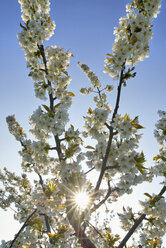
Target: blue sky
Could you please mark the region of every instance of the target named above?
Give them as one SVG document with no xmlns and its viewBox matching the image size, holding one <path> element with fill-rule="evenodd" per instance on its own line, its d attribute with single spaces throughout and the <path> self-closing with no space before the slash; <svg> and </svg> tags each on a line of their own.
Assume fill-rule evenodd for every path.
<svg viewBox="0 0 166 248">
<path fill-rule="evenodd" d="M 54 35 L 47 44 L 52 45 L 58 45 L 71 50 L 75 57 L 71 61 L 70 74 L 73 79 L 70 88 L 75 94 L 74 103 L 71 112 L 71 121 L 74 125 L 80 127 L 83 123 L 82 117 L 87 111 L 88 107 L 92 105 L 91 97 L 80 96 L 79 89 L 82 87 L 88 86 L 89 82 L 77 65 L 78 61 L 88 64 L 104 84 L 113 83 L 116 89 L 117 82 L 112 82 L 111 78 L 102 73 L 104 61 L 106 53 L 111 53 L 112 46 L 114 39 L 113 32 L 113 28 L 118 25 L 118 19 L 125 14 L 125 6 L 128 1 L 106 0 L 51 0 L 51 17 L 54 19 L 57 26 Z M 33 87 L 33 83 L 28 76 L 28 71 L 24 57 L 24 53 L 19 46 L 16 35 L 21 29 L 19 25 L 21 18 L 20 7 L 17 1 L 6 0 L 1 2 L 0 28 L 1 32 L 0 45 L 0 52 L 1 56 L 0 63 L 1 79 L 0 102 L 1 113 L 0 118 L 0 168 L 7 167 L 13 171 L 20 172 L 20 158 L 17 152 L 20 146 L 16 140 L 9 134 L 5 119 L 8 114 L 15 114 L 17 119 L 24 128 L 28 131 L 28 117 L 37 107 L 41 102 L 35 98 Z M 158 147 L 153 135 L 154 126 L 157 120 L 157 109 L 166 109 L 166 84 L 165 79 L 166 35 L 165 27 L 166 19 L 166 1 L 163 1 L 161 11 L 157 19 L 155 19 L 153 28 L 154 34 L 153 39 L 150 43 L 150 57 L 136 66 L 137 77 L 128 81 L 126 88 L 123 88 L 120 107 L 120 112 L 129 114 L 133 117 L 139 114 L 141 125 L 145 126 L 144 135 L 141 142 L 141 148 L 145 153 L 148 160 L 152 162 L 151 156 L 158 152 Z M 0 229 L 0 240 L 8 235 Z M 115 93 L 109 96 L 112 105 L 115 101 Z M 0 211 L 2 215 L 2 220 L 6 220 L 7 215 Z M 156 188 L 155 184 L 152 190 Z"/>
</svg>

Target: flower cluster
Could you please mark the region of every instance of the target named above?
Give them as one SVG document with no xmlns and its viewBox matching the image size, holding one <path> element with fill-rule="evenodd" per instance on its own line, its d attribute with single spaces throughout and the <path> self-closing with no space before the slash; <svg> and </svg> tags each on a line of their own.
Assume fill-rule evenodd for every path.
<svg viewBox="0 0 166 248">
<path fill-rule="evenodd" d="M 114 35 L 115 33 L 115 41 L 113 45 L 113 54 L 106 54 L 108 55 L 105 61 L 104 72 L 109 74 L 113 79 L 119 79 L 119 72 L 124 69 L 124 65 L 132 65 L 132 66 L 136 64 L 140 61 L 142 61 L 149 56 L 149 42 L 152 38 L 152 30 L 151 30 L 153 18 L 157 16 L 159 9 L 161 5 L 161 0 L 156 1 L 146 0 L 140 1 L 136 0 L 126 6 L 127 14 L 125 17 L 120 18 L 119 23 L 119 27 L 115 28 Z"/>
<path fill-rule="evenodd" d="M 49 0 L 39 1 L 41 0 L 33 1 L 29 2 L 29 0 L 19 0 L 19 2 L 21 6 L 22 16 L 25 26 L 21 25 L 22 29 L 23 29 L 21 33 L 18 36 L 19 41 L 21 46 L 24 50 L 27 50 L 27 45 L 29 48 L 29 44 L 31 48 L 30 50 L 35 50 L 37 44 L 41 44 L 45 41 L 43 40 L 48 40 L 53 34 L 54 33 L 55 25 L 54 21 L 51 21 L 49 14 L 50 9 L 49 6 L 50 5 Z"/>
<path fill-rule="evenodd" d="M 87 88 L 89 89 L 84 88 L 83 87 L 80 91 L 80 93 L 84 94 L 88 94 L 92 93 L 94 89 L 102 87 L 101 86 L 101 84 L 98 78 L 94 72 L 85 64 L 78 62 L 79 67 L 82 69 L 82 70 L 87 76 L 90 81 L 91 85 L 91 87 Z"/>
<path fill-rule="evenodd" d="M 46 174 L 48 173 L 48 169 L 46 169 L 46 166 L 52 163 L 53 158 L 49 157 L 48 154 L 49 144 L 46 143 L 45 140 L 35 141 L 31 142 L 30 140 L 25 140 L 23 146 L 24 144 L 24 148 L 19 152 L 22 157 L 22 165 L 23 169 L 25 166 L 25 170 L 31 166 L 29 165 L 32 165 L 44 174 Z"/>
<path fill-rule="evenodd" d="M 160 110 L 159 109 L 158 114 L 160 118 L 156 125 L 156 128 L 158 129 L 155 129 L 154 134 L 157 139 L 157 140 L 159 143 L 159 144 L 163 146 L 164 144 L 165 141 L 166 143 L 166 111 L 162 111 Z"/>
<path fill-rule="evenodd" d="M 15 140 L 22 141 L 25 137 L 26 139 L 26 135 L 23 130 L 23 129 L 16 120 L 15 117 L 15 115 L 10 115 L 12 116 L 8 116 L 6 119 L 8 126 L 8 128 L 11 134 L 15 136 L 14 137 L 17 139 Z"/>
<path fill-rule="evenodd" d="M 159 150 L 159 154 L 152 159 L 155 161 L 155 166 L 151 167 L 151 170 L 155 176 L 160 176 L 164 177 L 163 182 L 161 183 L 166 184 L 166 148 L 163 147 Z"/>
<path fill-rule="evenodd" d="M 166 218 L 166 202 L 163 196 L 153 194 L 151 195 L 144 193 L 149 197 L 148 199 L 144 201 L 140 201 L 141 204 L 143 208 L 143 212 L 146 213 L 146 217 L 147 221 L 145 225 L 143 227 L 143 231 L 140 236 L 141 245 L 143 245 L 150 244 L 146 246 L 148 247 L 152 247 L 150 246 L 151 243 L 157 241 L 157 244 L 161 245 L 162 243 L 162 238 L 165 234 L 166 230 L 165 222 Z"/>
<path fill-rule="evenodd" d="M 137 132 L 143 128 L 138 121 L 138 117 L 136 117 L 132 120 L 127 114 L 125 116 L 119 115 L 116 116 L 115 120 L 112 124 L 113 131 L 115 134 L 113 135 L 111 147 L 108 157 L 108 169 L 105 174 L 105 178 L 111 181 L 109 182 L 114 182 L 113 187 L 116 186 L 119 190 L 117 195 L 116 190 L 112 195 L 112 200 L 117 200 L 117 198 L 125 193 L 132 193 L 132 186 L 142 183 L 144 180 L 151 181 L 153 177 L 153 173 L 144 167 L 145 157 L 143 152 L 140 153 L 135 150 L 139 147 L 138 146 L 141 135 Z M 89 129 L 87 133 L 97 140 L 95 147 L 87 146 L 87 150 L 88 149 L 92 151 L 86 151 L 85 156 L 87 159 L 87 164 L 91 169 L 94 165 L 97 170 L 101 171 L 104 156 L 106 152 L 108 138 L 109 134 L 104 127 L 100 134 L 99 132 L 99 127 L 94 133 L 94 128 Z M 86 121 L 89 121 L 90 116 L 88 120 L 86 116 Z"/>
<path fill-rule="evenodd" d="M 30 117 L 30 124 L 32 125 L 33 129 L 29 130 L 39 139 L 44 139 L 49 138 L 51 134 L 56 135 L 60 135 L 64 132 L 66 123 L 68 122 L 68 115 L 65 108 L 63 108 L 63 104 L 58 107 L 57 107 L 54 112 L 49 113 L 44 112 L 40 106 L 39 106 L 37 110 L 33 112 L 33 113 Z"/>
<path fill-rule="evenodd" d="M 123 214 L 118 213 L 119 218 L 121 223 L 121 228 L 122 226 L 123 230 L 128 231 L 133 225 L 135 220 L 135 216 L 133 212 L 132 213 L 132 209 L 131 207 L 127 207 L 127 208 L 126 210 L 123 206 Z"/>
</svg>

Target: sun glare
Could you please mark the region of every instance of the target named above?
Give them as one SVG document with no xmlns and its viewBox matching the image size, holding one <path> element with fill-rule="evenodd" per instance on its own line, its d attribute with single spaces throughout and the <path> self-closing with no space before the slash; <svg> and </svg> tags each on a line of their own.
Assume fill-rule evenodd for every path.
<svg viewBox="0 0 166 248">
<path fill-rule="evenodd" d="M 88 194 L 84 191 L 80 192 L 79 192 L 75 194 L 75 201 L 77 206 L 82 210 L 83 210 L 87 207 L 89 202 L 89 198 Z"/>
</svg>

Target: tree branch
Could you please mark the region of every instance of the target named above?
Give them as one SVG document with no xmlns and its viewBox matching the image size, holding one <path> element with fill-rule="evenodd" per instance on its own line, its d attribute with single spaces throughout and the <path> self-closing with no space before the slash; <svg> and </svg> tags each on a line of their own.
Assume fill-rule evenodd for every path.
<svg viewBox="0 0 166 248">
<path fill-rule="evenodd" d="M 97 248 L 86 235 L 84 231 L 84 229 L 83 231 L 80 225 L 80 221 L 79 218 L 76 218 L 75 209 L 74 207 L 73 209 L 73 200 L 69 198 L 68 198 L 66 203 L 67 207 L 67 216 L 69 221 L 71 225 L 75 231 L 75 235 L 79 240 L 80 243 L 83 248 Z"/>
<path fill-rule="evenodd" d="M 16 240 L 19 236 L 20 234 L 26 226 L 31 217 L 37 212 L 37 209 L 35 209 L 28 217 L 24 223 L 19 231 L 16 235 L 11 244 L 9 247 L 9 248 L 13 248 L 12 247 Z"/>
<path fill-rule="evenodd" d="M 97 204 L 94 205 L 92 209 L 90 209 L 90 213 L 94 212 L 95 211 L 106 202 L 109 197 L 110 197 L 111 193 L 112 193 L 117 190 L 119 189 L 117 188 L 111 189 L 110 184 L 108 181 L 108 189 L 107 193 L 103 199 Z"/>
<path fill-rule="evenodd" d="M 100 232 L 87 220 L 86 221 L 96 232 L 97 233 L 98 233 L 101 238 L 104 238 Z"/>
<path fill-rule="evenodd" d="M 104 174 L 105 170 L 109 155 L 111 148 L 112 143 L 112 139 L 114 135 L 113 129 L 111 126 L 109 130 L 110 130 L 109 139 L 107 145 L 106 151 L 102 164 L 102 166 L 100 174 L 95 188 L 95 192 L 97 192 L 99 190 Z M 112 118 L 112 122 L 110 123 L 113 123 L 113 121 L 117 113 L 119 106 L 121 91 L 123 80 L 123 75 L 124 69 L 121 70 L 119 85 L 118 86 L 118 92 L 117 96 L 116 103 Z"/>
<path fill-rule="evenodd" d="M 45 70 L 46 75 L 50 74 L 48 73 L 47 62 L 45 54 L 44 47 L 43 45 L 38 45 L 38 47 L 42 57 L 45 69 Z M 50 110 L 53 111 L 54 99 L 52 93 L 49 94 L 50 104 Z M 49 86 L 51 86 L 51 83 L 48 79 L 47 81 Z"/>
<path fill-rule="evenodd" d="M 124 247 L 126 243 L 133 234 L 134 233 L 136 229 L 145 218 L 146 216 L 146 214 L 142 214 L 139 219 L 136 220 L 134 224 L 125 237 L 121 242 L 119 246 L 117 247 L 119 248 L 123 248 Z"/>
<path fill-rule="evenodd" d="M 122 86 L 123 80 L 123 75 L 124 69 L 121 70 L 119 85 L 118 86 L 118 92 L 116 102 L 115 108 L 112 116 L 112 124 L 113 122 L 113 121 L 117 113 L 119 108 L 120 98 Z"/>
<path fill-rule="evenodd" d="M 54 136 L 56 144 L 56 148 L 58 155 L 60 161 L 64 160 L 63 155 L 60 144 L 60 140 L 57 134 L 56 136 Z M 43 61 L 45 69 L 45 70 L 46 75 L 50 74 L 48 73 L 47 62 L 45 54 L 44 47 L 43 45 L 38 45 L 38 47 L 40 51 Z M 52 93 L 49 94 L 50 106 L 50 110 L 53 111 L 54 105 L 54 101 L 56 98 L 57 97 L 53 97 Z M 48 79 L 47 82 L 48 80 L 48 85 L 51 86 L 51 83 Z"/>
<path fill-rule="evenodd" d="M 89 173 L 90 172 L 96 168 L 94 167 L 92 167 L 92 168 L 88 170 L 88 171 L 84 173 L 85 175 Z"/>
<path fill-rule="evenodd" d="M 47 233 L 51 233 L 51 229 L 48 216 L 46 214 L 42 214 L 44 215 L 44 218 L 47 230 Z M 39 177 L 40 180 L 39 181 L 41 185 L 43 192 L 44 193 L 45 193 L 45 189 L 46 191 L 42 177 L 40 174 L 41 173 L 37 173 Z M 50 242 L 51 243 L 52 243 L 51 239 Z"/>
<path fill-rule="evenodd" d="M 146 214 L 143 214 L 140 216 L 141 217 L 137 219 L 132 227 L 121 242 L 118 247 L 119 248 L 123 248 L 131 236 L 132 236 L 136 229 L 145 218 L 146 220 Z M 163 187 L 158 195 L 158 196 L 162 196 L 166 191 L 166 186 L 163 186 Z"/>
<path fill-rule="evenodd" d="M 111 128 L 110 131 L 109 139 L 108 142 L 105 155 L 102 163 L 102 167 L 97 183 L 95 189 L 95 193 L 99 190 L 104 174 L 106 166 L 110 151 L 112 142 L 113 134 L 113 128 Z"/>
</svg>

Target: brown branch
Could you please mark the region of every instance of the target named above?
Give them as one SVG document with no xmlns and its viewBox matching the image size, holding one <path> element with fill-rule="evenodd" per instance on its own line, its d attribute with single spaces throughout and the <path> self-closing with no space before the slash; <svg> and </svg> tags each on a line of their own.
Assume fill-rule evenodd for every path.
<svg viewBox="0 0 166 248">
<path fill-rule="evenodd" d="M 57 134 L 56 136 L 54 136 L 56 144 L 56 148 L 58 155 L 60 161 L 64 160 L 63 155 L 60 144 L 60 140 Z M 45 70 L 46 75 L 50 74 L 48 73 L 47 62 L 45 54 L 44 47 L 43 45 L 38 45 L 38 47 L 40 51 L 43 61 L 45 69 Z M 54 107 L 54 101 L 56 98 L 57 97 L 53 97 L 52 93 L 49 94 L 50 106 L 50 110 L 53 111 Z M 49 86 L 51 86 L 51 83 L 48 79 L 47 81 Z"/>
<path fill-rule="evenodd" d="M 95 211 L 106 202 L 109 197 L 110 197 L 111 193 L 112 193 L 117 190 L 119 189 L 117 188 L 111 189 L 110 184 L 110 182 L 108 182 L 108 189 L 107 193 L 103 199 L 97 204 L 94 205 L 92 209 L 90 209 L 90 213 L 94 212 Z"/>
<path fill-rule="evenodd" d="M 48 73 L 47 62 L 45 54 L 44 47 L 43 45 L 38 45 L 38 47 L 40 51 L 43 61 L 45 69 L 45 70 L 46 75 L 50 74 Z M 52 93 L 49 94 L 50 106 L 50 110 L 53 111 L 54 101 L 54 99 Z M 49 86 L 51 86 L 51 83 L 48 79 L 47 81 Z"/>
<path fill-rule="evenodd" d="M 22 226 L 19 231 L 16 235 L 11 244 L 9 247 L 9 248 L 13 248 L 12 247 L 16 240 L 19 236 L 20 234 L 26 226 L 31 217 L 37 212 L 37 209 L 35 209 L 28 217 Z"/>
<path fill-rule="evenodd" d="M 142 214 L 135 222 L 131 229 L 129 231 L 119 245 L 118 248 L 123 248 L 131 236 L 132 236 L 136 229 L 145 218 L 146 220 L 146 214 Z M 166 186 L 163 186 L 163 187 L 158 195 L 158 196 L 162 196 L 166 191 Z"/>
<path fill-rule="evenodd" d="M 166 186 L 163 186 L 163 187 L 158 195 L 158 196 L 162 196 L 166 191 Z"/>
<path fill-rule="evenodd" d="M 106 166 L 105 170 L 114 169 L 118 167 L 118 165 L 115 165 L 111 166 Z"/>
<path fill-rule="evenodd" d="M 55 147 L 50 147 L 47 149 L 52 150 L 57 150 L 57 148 Z"/>
<path fill-rule="evenodd" d="M 51 233 L 51 229 L 48 216 L 45 214 L 44 213 L 45 224 L 46 222 L 47 233 Z"/>
<path fill-rule="evenodd" d="M 98 233 L 101 238 L 104 238 L 100 232 L 87 220 L 86 221 L 96 232 L 97 233 Z"/>
<path fill-rule="evenodd" d="M 118 87 L 118 92 L 117 96 L 116 103 L 112 118 L 112 123 L 118 111 L 119 107 L 120 99 L 121 91 L 123 80 L 123 75 L 124 69 L 122 69 L 121 72 L 120 77 L 120 81 Z"/>
<path fill-rule="evenodd" d="M 106 151 L 105 155 L 103 159 L 101 171 L 95 188 L 95 192 L 97 192 L 99 190 L 104 174 L 105 170 L 109 155 L 111 149 L 112 141 L 114 134 L 113 129 L 111 126 L 109 130 L 110 130 L 109 139 L 107 145 Z M 124 69 L 121 70 L 119 85 L 118 86 L 118 92 L 117 96 L 116 103 L 112 118 L 112 124 L 117 113 L 119 106 L 121 91 L 123 80 L 123 75 Z"/>
<path fill-rule="evenodd" d="M 85 175 L 89 173 L 90 172 L 96 168 L 94 167 L 92 167 L 92 168 L 88 170 L 88 171 L 84 173 Z"/>
<path fill-rule="evenodd" d="M 141 217 L 137 219 L 134 224 L 125 237 L 121 242 L 119 246 L 117 247 L 119 248 L 123 248 L 124 247 L 126 243 L 133 234 L 134 233 L 136 229 L 145 218 L 146 216 L 147 215 L 143 214 L 140 216 Z"/>
<path fill-rule="evenodd" d="M 67 216 L 69 221 L 75 232 L 74 234 L 79 240 L 79 242 L 83 248 L 97 248 L 87 236 L 85 233 L 85 231 L 81 228 L 80 223 L 79 216 L 77 219 L 75 212 L 75 208 L 73 208 L 73 199 L 68 198 L 66 202 L 67 208 Z"/>
<path fill-rule="evenodd" d="M 105 123 L 105 126 L 109 129 L 110 129 L 110 125 L 107 124 L 109 123 Z"/>
<path fill-rule="evenodd" d="M 44 216 L 44 218 L 47 230 L 47 233 L 51 233 L 51 229 L 49 221 L 49 217 L 45 214 L 43 214 Z M 41 175 L 39 174 L 41 173 L 37 173 L 39 177 L 40 180 L 39 181 L 41 185 L 43 192 L 44 193 L 45 193 L 45 189 L 46 191 L 44 184 L 44 182 Z M 51 243 L 52 243 L 51 239 L 50 242 Z"/>
<path fill-rule="evenodd" d="M 95 192 L 97 192 L 99 190 L 104 174 L 105 170 L 109 155 L 111 147 L 113 135 L 113 128 L 111 128 L 110 131 L 109 139 L 108 142 L 105 155 L 102 163 L 102 167 L 97 183 L 95 188 Z"/>
<path fill-rule="evenodd" d="M 56 148 L 58 155 L 60 161 L 64 161 L 65 159 L 62 152 L 61 145 L 61 141 L 58 136 L 57 134 L 56 136 L 54 136 L 56 144 Z"/>
<path fill-rule="evenodd" d="M 43 192 L 45 192 L 45 188 L 43 180 L 41 175 L 39 174 L 41 173 L 35 172 L 37 173 L 39 177 L 39 181 L 42 188 Z"/>
</svg>

